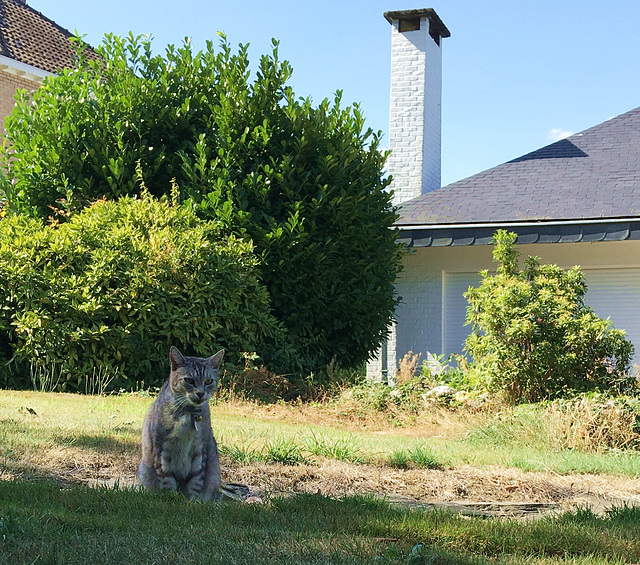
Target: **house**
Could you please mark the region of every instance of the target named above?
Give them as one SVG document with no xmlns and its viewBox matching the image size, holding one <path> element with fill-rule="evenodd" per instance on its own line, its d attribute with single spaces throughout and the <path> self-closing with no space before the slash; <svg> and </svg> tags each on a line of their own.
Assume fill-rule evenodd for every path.
<svg viewBox="0 0 640 565">
<path fill-rule="evenodd" d="M 75 66 L 75 54 L 69 41 L 73 34 L 30 7 L 24 0 L 0 0 L 0 125 L 3 131 L 4 118 L 11 113 L 15 101 L 13 97 L 17 89 L 35 90 L 39 87 L 44 77 L 55 73 L 61 69 Z"/>
<path fill-rule="evenodd" d="M 490 241 L 497 228 L 517 232 L 520 257 L 539 256 L 544 263 L 582 267 L 588 287 L 586 301 L 600 317 L 610 317 L 616 327 L 626 330 L 630 340 L 640 349 L 640 107 L 582 132 L 448 186 L 439 187 L 440 153 L 440 78 L 441 40 L 450 34 L 432 9 L 385 13 L 392 26 L 392 46 L 390 148 L 393 152 L 389 167 L 400 217 L 397 223 L 402 238 L 413 250 L 404 260 L 404 268 L 395 285 L 402 301 L 396 312 L 396 323 L 384 348 L 367 367 L 369 376 L 393 379 L 396 364 L 407 352 L 441 354 L 461 353 L 469 327 L 464 325 L 467 304 L 462 293 L 479 282 L 480 269 L 495 269 Z"/>
</svg>

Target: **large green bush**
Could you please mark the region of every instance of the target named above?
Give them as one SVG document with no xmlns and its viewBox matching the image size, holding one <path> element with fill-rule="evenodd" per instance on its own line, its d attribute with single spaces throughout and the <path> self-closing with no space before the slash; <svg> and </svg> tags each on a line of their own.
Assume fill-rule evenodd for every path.
<svg viewBox="0 0 640 565">
<path fill-rule="evenodd" d="M 483 270 L 481 284 L 465 293 L 468 300 L 467 321 L 473 327 L 465 346 L 474 361 L 472 371 L 492 389 L 505 391 L 513 402 L 523 402 L 558 397 L 570 391 L 609 390 L 619 392 L 634 385 L 635 379 L 627 373 L 634 347 L 625 337 L 625 332 L 613 328 L 611 321 L 599 318 L 584 302 L 587 287 L 579 267 L 565 270 L 555 265 L 540 264 L 536 257 L 529 257 L 521 271 L 518 266 L 519 253 L 515 247 L 516 234 L 500 230 L 494 236 L 494 260 L 500 264 L 494 276 Z"/>
<path fill-rule="evenodd" d="M 139 161 L 148 188 L 156 197 L 169 191 L 172 177 L 180 187 L 182 201 L 193 203 L 200 217 L 217 220 L 228 232 L 253 241 L 275 316 L 285 325 L 286 338 L 273 341 L 259 352 L 272 369 L 283 372 L 315 372 L 332 361 L 343 367 L 357 367 L 382 343 L 397 302 L 393 284 L 399 268 L 402 250 L 392 226 L 396 218 L 384 172 L 385 153 L 379 150 L 380 134 L 365 128 L 358 106 L 342 108 L 339 95 L 314 107 L 311 101 L 297 98 L 287 83 L 293 69 L 278 57 L 276 44 L 272 54 L 262 57 L 255 76 L 250 71 L 246 45 L 234 54 L 224 38 L 217 53 L 210 42 L 202 52 L 194 53 L 188 43 L 179 48 L 169 47 L 164 56 L 153 56 L 148 39 L 107 36 L 96 60 L 80 58 L 79 68 L 48 79 L 32 97 L 23 92 L 6 124 L 8 141 L 0 160 L 7 173 L 2 184 L 12 210 L 44 217 L 54 212 L 63 215 L 104 196 L 110 199 L 137 192 L 136 165 Z"/>
<path fill-rule="evenodd" d="M 225 346 L 232 360 L 244 351 L 253 351 L 265 337 L 274 337 L 279 327 L 270 313 L 266 289 L 259 280 L 251 244 L 223 234 L 215 223 L 199 220 L 191 210 L 144 196 L 140 199 L 124 198 L 117 202 L 97 202 L 59 226 L 44 225 L 40 220 L 12 214 L 0 222 L 0 356 L 11 363 L 0 368 L 0 386 L 25 386 L 29 384 L 28 368 L 57 373 L 65 390 L 84 390 L 87 377 L 116 376 L 112 386 L 132 387 L 140 380 L 147 385 L 157 385 L 166 378 L 168 348 L 172 344 L 192 354 L 208 355 Z"/>
</svg>

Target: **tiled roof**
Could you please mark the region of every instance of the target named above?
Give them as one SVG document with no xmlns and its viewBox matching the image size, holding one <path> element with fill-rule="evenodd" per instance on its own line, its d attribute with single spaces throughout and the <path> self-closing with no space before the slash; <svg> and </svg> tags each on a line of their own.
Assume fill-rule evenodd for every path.
<svg viewBox="0 0 640 565">
<path fill-rule="evenodd" d="M 475 224 L 507 222 L 536 222 L 548 220 L 578 220 L 640 217 L 640 107 L 596 126 L 501 165 L 408 201 L 401 205 L 398 226 L 450 224 Z"/>
<path fill-rule="evenodd" d="M 75 66 L 75 55 L 68 40 L 73 34 L 30 7 L 23 0 L 0 0 L 0 55 L 37 68 L 46 71 L 54 73 L 60 69 Z"/>
</svg>

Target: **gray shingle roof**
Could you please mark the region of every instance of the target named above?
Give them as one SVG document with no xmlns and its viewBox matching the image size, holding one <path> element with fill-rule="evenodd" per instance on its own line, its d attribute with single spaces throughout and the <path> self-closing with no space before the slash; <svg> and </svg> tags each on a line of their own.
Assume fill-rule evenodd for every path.
<svg viewBox="0 0 640 565">
<path fill-rule="evenodd" d="M 401 205 L 398 226 L 514 222 L 536 222 L 548 220 L 585 220 L 603 218 L 629 218 L 640 217 L 640 107 L 596 126 L 501 165 L 408 201 Z"/>
<path fill-rule="evenodd" d="M 43 70 L 54 73 L 60 69 L 75 66 L 75 54 L 69 41 L 71 33 L 29 6 L 22 0 L 0 0 L 0 55 Z M 91 52 L 87 56 L 95 56 Z"/>
</svg>

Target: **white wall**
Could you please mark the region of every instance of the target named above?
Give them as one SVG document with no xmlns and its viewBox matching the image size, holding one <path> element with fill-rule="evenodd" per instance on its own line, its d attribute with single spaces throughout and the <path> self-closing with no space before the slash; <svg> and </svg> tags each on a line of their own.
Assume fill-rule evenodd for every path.
<svg viewBox="0 0 640 565">
<path fill-rule="evenodd" d="M 418 248 L 404 260 L 404 269 L 395 285 L 402 301 L 397 311 L 397 346 L 396 353 L 398 361 L 409 351 L 423 353 L 447 354 L 453 351 L 445 351 L 445 337 L 448 333 L 446 324 L 460 318 L 459 312 L 453 315 L 443 308 L 446 293 L 446 283 L 454 284 L 457 277 L 451 275 L 466 273 L 471 274 L 484 269 L 494 270 L 496 265 L 492 260 L 492 246 L 463 246 Z M 625 279 L 640 273 L 632 269 L 640 269 L 640 241 L 577 243 L 518 245 L 521 261 L 530 255 L 539 256 L 544 263 L 554 263 L 566 268 L 578 265 L 583 269 L 588 284 L 591 279 L 594 285 L 593 306 L 597 314 L 603 317 L 611 316 L 616 327 L 627 330 L 630 339 L 640 350 L 640 316 L 629 315 L 630 311 L 640 307 L 640 280 L 636 287 L 628 284 L 618 290 L 602 284 L 602 269 L 614 269 L 618 273 L 623 273 Z M 466 308 L 466 301 L 460 296 L 456 309 Z M 628 302 L 627 312 L 623 316 L 624 302 Z M 620 318 L 621 324 L 616 324 L 616 317 Z M 589 292 L 585 300 L 590 303 Z"/>
</svg>

